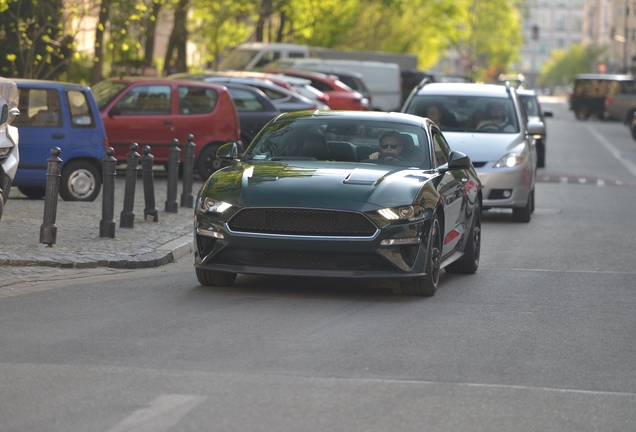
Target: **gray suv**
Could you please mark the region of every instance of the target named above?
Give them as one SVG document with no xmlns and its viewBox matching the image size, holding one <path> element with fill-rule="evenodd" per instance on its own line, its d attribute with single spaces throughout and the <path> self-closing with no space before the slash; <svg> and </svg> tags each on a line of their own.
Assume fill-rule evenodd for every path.
<svg viewBox="0 0 636 432">
<path fill-rule="evenodd" d="M 424 81 L 413 90 L 402 108 L 402 112 L 430 118 L 441 128 L 451 148 L 467 154 L 470 158 L 483 185 L 483 208 L 512 208 L 512 220 L 516 222 L 529 222 L 534 208 L 534 192 L 537 161 L 536 147 L 533 135 L 543 132 L 543 124 L 529 122 L 515 89 L 509 86 L 469 83 L 428 83 Z"/>
</svg>

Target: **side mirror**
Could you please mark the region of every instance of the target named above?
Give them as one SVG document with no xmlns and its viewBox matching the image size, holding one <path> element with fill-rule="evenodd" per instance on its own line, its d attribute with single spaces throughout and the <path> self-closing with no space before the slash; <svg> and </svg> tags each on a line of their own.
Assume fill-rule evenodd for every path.
<svg viewBox="0 0 636 432">
<path fill-rule="evenodd" d="M 546 132 L 546 128 L 544 123 L 542 122 L 528 122 L 527 127 L 527 133 L 530 135 L 544 135 Z"/>
<path fill-rule="evenodd" d="M 544 113 L 544 117 L 553 117 L 553 112 L 550 110 L 544 110 L 543 115 Z"/>
<path fill-rule="evenodd" d="M 224 144 L 219 147 L 216 153 L 216 157 L 223 160 L 230 161 L 239 160 L 239 148 L 237 142 L 230 142 L 225 144 Z"/>
<path fill-rule="evenodd" d="M 469 169 L 472 165 L 470 159 L 467 155 L 461 152 L 457 151 L 451 151 L 451 152 L 448 164 L 448 170 Z"/>
<path fill-rule="evenodd" d="M 111 117 L 118 115 L 121 115 L 121 110 L 119 107 L 115 106 L 108 111 L 108 116 Z"/>
</svg>

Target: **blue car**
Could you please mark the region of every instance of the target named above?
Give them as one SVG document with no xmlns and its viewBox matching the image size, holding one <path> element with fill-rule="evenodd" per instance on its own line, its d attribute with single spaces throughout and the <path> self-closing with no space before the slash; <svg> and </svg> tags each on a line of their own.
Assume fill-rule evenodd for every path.
<svg viewBox="0 0 636 432">
<path fill-rule="evenodd" d="M 102 172 L 101 167 L 107 145 L 107 135 L 96 102 L 89 87 L 77 84 L 39 80 L 15 79 L 19 92 L 19 105 L 20 115 L 14 120 L 13 125 L 18 127 L 20 132 L 20 162 L 13 184 L 29 198 L 42 198 L 45 194 L 47 161 L 51 156 L 51 149 L 58 146 L 61 150 L 62 170 L 59 191 L 61 198 L 67 201 L 94 201 L 100 193 Z"/>
</svg>

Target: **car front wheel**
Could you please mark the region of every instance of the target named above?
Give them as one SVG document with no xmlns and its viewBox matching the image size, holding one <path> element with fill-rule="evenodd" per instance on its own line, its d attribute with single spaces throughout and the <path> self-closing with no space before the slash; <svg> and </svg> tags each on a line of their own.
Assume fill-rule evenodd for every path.
<svg viewBox="0 0 636 432">
<path fill-rule="evenodd" d="M 575 115 L 578 120 L 587 120 L 590 115 L 590 113 L 586 106 L 582 105 L 578 105 L 575 109 Z"/>
<path fill-rule="evenodd" d="M 440 268 L 442 248 L 442 236 L 438 214 L 436 214 L 431 225 L 431 229 L 429 235 L 428 247 L 426 260 L 427 260 L 425 272 L 424 276 L 415 278 L 411 280 L 401 282 L 401 289 L 402 293 L 407 295 L 428 296 L 433 296 L 437 290 L 441 268 Z"/>
<path fill-rule="evenodd" d="M 204 181 L 208 179 L 210 175 L 222 167 L 222 161 L 216 157 L 216 152 L 219 146 L 211 144 L 205 147 L 201 152 L 197 160 L 196 165 L 199 176 Z"/>
<path fill-rule="evenodd" d="M 237 275 L 236 273 L 218 272 L 196 267 L 195 269 L 197 278 L 200 284 L 206 286 L 231 286 L 235 282 Z"/>
<path fill-rule="evenodd" d="M 534 206 L 533 202 L 534 200 L 534 188 L 528 196 L 528 199 L 525 206 L 521 208 L 514 208 L 512 215 L 512 222 L 519 222 L 526 223 L 530 221 Z"/>
<path fill-rule="evenodd" d="M 63 168 L 59 190 L 60 195 L 64 201 L 84 201 L 91 202 L 95 200 L 100 193 L 101 185 L 101 177 L 97 168 L 91 163 L 87 161 L 71 161 Z"/>
</svg>

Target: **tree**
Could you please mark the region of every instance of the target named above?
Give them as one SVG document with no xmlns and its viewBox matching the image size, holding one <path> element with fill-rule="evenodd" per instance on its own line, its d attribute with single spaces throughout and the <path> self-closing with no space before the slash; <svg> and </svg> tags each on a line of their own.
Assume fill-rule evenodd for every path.
<svg viewBox="0 0 636 432">
<path fill-rule="evenodd" d="M 54 79 L 64 72 L 64 66 L 69 65 L 74 46 L 72 36 L 64 33 L 63 0 L 48 0 L 42 3 L 35 0 L 3 0 L 0 4 L 0 33 L 4 35 L 2 54 L 0 56 L 0 74 L 7 77 Z"/>
<path fill-rule="evenodd" d="M 110 12 L 111 0 L 102 0 L 100 5 L 98 21 L 95 32 L 94 55 L 94 61 L 91 78 L 91 84 L 95 84 L 103 80 L 104 46 L 104 33 L 109 22 L 110 16 Z"/>
<path fill-rule="evenodd" d="M 575 75 L 581 73 L 588 73 L 594 70 L 593 66 L 599 62 L 605 53 L 607 49 L 606 47 L 592 46 L 584 47 L 580 44 L 572 44 L 567 51 L 563 50 L 556 50 L 552 51 L 550 59 L 544 63 L 538 80 L 541 85 L 551 87 L 559 85 L 566 85 L 574 81 Z"/>
</svg>

